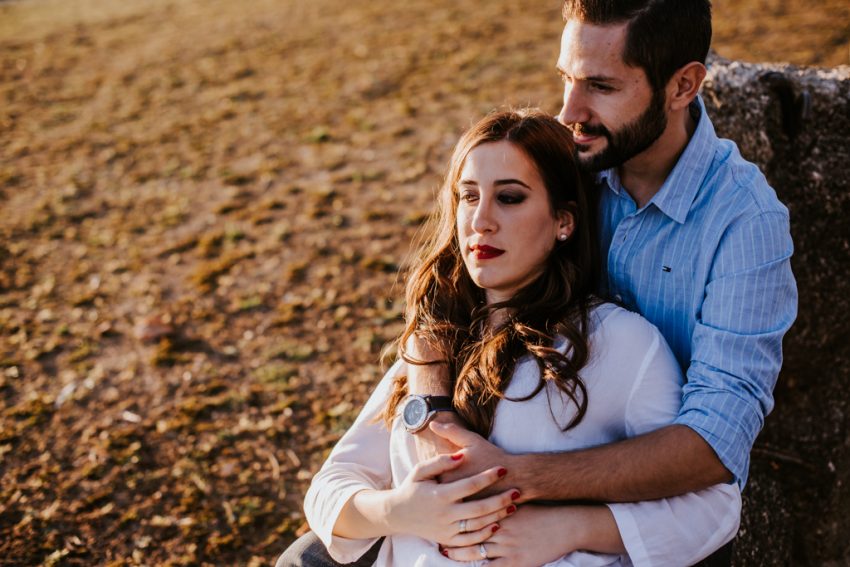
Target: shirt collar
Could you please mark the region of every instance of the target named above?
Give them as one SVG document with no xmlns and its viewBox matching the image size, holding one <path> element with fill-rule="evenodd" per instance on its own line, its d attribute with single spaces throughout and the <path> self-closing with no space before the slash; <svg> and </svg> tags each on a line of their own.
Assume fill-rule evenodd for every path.
<svg viewBox="0 0 850 567">
<path fill-rule="evenodd" d="M 717 137 L 713 126 L 707 117 L 703 100 L 699 95 L 692 104 L 691 111 L 698 114 L 696 129 L 688 144 L 671 172 L 659 190 L 650 201 L 663 213 L 679 224 L 684 224 L 691 206 L 710 167 L 716 147 Z M 605 183 L 614 192 L 619 195 L 622 187 L 616 167 L 598 173 L 597 180 L 600 184 Z"/>
</svg>

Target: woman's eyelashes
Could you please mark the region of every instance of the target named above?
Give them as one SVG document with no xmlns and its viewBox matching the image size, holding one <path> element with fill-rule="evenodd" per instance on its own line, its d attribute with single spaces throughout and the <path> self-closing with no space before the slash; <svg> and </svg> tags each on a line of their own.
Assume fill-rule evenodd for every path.
<svg viewBox="0 0 850 567">
<path fill-rule="evenodd" d="M 506 205 L 521 204 L 526 198 L 523 193 L 516 191 L 504 191 L 497 194 L 496 197 L 499 202 Z M 473 203 L 478 201 L 479 195 L 476 191 L 465 190 L 460 192 L 460 200 L 466 203 Z"/>
<path fill-rule="evenodd" d="M 519 192 L 506 191 L 499 194 L 498 197 L 499 201 L 505 204 L 517 204 L 522 203 L 525 199 L 525 195 Z"/>
</svg>

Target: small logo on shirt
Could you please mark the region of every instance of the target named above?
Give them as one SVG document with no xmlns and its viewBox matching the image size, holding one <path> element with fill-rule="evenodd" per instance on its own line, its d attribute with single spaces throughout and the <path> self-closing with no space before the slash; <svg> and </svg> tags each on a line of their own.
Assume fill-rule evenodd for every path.
<svg viewBox="0 0 850 567">
<path fill-rule="evenodd" d="M 664 265 L 662 265 L 662 271 L 667 273 L 671 272 L 671 267 Z"/>
</svg>

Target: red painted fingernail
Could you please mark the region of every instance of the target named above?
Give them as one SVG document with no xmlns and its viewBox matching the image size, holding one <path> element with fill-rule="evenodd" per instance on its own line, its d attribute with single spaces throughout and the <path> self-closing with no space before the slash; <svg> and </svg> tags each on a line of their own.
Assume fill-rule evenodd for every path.
<svg viewBox="0 0 850 567">
<path fill-rule="evenodd" d="M 514 500 L 515 500 L 519 499 L 520 495 L 519 491 L 514 491 L 511 495 L 511 499 Z"/>
<path fill-rule="evenodd" d="M 514 513 L 517 509 L 517 507 L 516 506 L 512 504 L 506 510 L 509 515 Z"/>
<path fill-rule="evenodd" d="M 462 459 L 463 455 L 462 453 L 457 453 L 452 455 L 451 454 L 451 459 L 455 461 L 460 461 L 458 460 Z"/>
<path fill-rule="evenodd" d="M 447 550 L 443 549 L 441 551 L 442 556 L 448 557 L 449 555 Z"/>
<path fill-rule="evenodd" d="M 500 525 L 497 524 L 492 527 L 492 533 L 498 532 L 497 531 L 500 529 Z"/>
<path fill-rule="evenodd" d="M 502 478 L 503 477 L 507 475 L 507 470 L 504 468 L 499 468 L 497 472 L 498 477 Z"/>
</svg>

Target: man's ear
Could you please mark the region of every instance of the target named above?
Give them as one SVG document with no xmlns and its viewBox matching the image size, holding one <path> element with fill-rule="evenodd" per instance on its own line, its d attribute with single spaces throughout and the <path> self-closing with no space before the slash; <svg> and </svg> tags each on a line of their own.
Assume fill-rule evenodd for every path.
<svg viewBox="0 0 850 567">
<path fill-rule="evenodd" d="M 557 210 L 556 213 L 556 218 L 558 221 L 558 225 L 556 238 L 560 241 L 565 241 L 571 236 L 575 229 L 575 216 L 572 210 L 574 207 L 574 203 L 570 202 L 570 208 Z M 565 235 L 565 239 L 561 237 Z"/>
<path fill-rule="evenodd" d="M 680 110 L 688 107 L 697 95 L 700 87 L 707 73 L 705 66 L 701 63 L 695 61 L 685 65 L 676 71 L 668 83 L 667 88 L 667 98 L 668 104 L 671 110 Z"/>
</svg>

